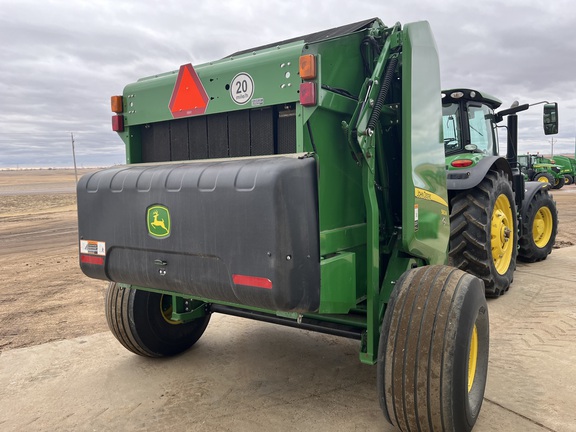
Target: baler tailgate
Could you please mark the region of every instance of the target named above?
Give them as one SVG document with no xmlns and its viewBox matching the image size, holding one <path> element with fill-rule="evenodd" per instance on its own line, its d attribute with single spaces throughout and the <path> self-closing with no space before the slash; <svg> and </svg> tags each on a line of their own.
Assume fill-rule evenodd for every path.
<svg viewBox="0 0 576 432">
<path fill-rule="evenodd" d="M 319 308 L 320 272 L 316 160 L 302 155 L 291 155 L 262 158 L 137 165 L 112 168 L 82 177 L 78 187 L 79 234 L 83 244 L 99 244 L 99 248 L 81 248 L 81 266 L 84 273 L 92 277 L 164 290 L 201 298 L 285 311 L 315 311 Z M 89 259 L 91 253 L 105 258 L 101 261 Z"/>
</svg>

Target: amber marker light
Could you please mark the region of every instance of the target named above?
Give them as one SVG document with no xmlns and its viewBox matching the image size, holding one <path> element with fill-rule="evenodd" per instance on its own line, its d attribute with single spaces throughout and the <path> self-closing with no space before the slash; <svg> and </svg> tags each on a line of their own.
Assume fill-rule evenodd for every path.
<svg viewBox="0 0 576 432">
<path fill-rule="evenodd" d="M 123 112 L 123 97 L 121 96 L 112 96 L 111 99 L 111 111 L 118 114 Z"/>
<path fill-rule="evenodd" d="M 316 78 L 316 60 L 315 56 L 311 54 L 302 55 L 299 60 L 299 71 L 301 79 L 308 80 Z"/>
</svg>

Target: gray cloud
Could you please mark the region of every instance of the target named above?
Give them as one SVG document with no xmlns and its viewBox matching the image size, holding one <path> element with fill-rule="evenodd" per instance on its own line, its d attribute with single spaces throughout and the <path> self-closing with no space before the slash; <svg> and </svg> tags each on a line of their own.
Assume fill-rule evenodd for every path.
<svg viewBox="0 0 576 432">
<path fill-rule="evenodd" d="M 486 1 L 479 4 L 454 0 L 431 2 L 408 0 L 395 5 L 377 4 L 371 1 L 357 1 L 349 4 L 333 1 L 225 0 L 218 2 L 200 0 L 193 2 L 165 1 L 161 3 L 131 0 L 80 2 L 25 0 L 3 0 L 0 16 L 0 168 L 15 166 L 71 166 L 70 132 L 74 132 L 79 164 L 85 166 L 121 163 L 124 159 L 123 143 L 111 130 L 109 96 L 122 93 L 123 86 L 142 77 L 177 69 L 183 63 L 200 64 L 240 50 L 376 16 L 389 25 L 425 19 L 431 22 L 440 54 L 443 87 L 475 87 L 499 97 L 506 107 L 516 99 L 523 103 L 547 99 L 559 102 L 561 127 L 555 146 L 555 152 L 574 152 L 576 109 L 576 48 L 573 44 L 573 25 L 576 15 L 568 1 Z M 543 135 L 541 125 L 541 107 L 536 107 L 520 117 L 521 150 L 547 152 L 550 147 L 549 137 Z"/>
</svg>

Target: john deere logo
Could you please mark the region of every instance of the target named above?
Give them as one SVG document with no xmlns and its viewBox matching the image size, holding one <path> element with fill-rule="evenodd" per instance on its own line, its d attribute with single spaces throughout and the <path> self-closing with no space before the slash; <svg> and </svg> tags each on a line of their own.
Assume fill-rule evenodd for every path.
<svg viewBox="0 0 576 432">
<path fill-rule="evenodd" d="M 170 216 L 169 211 L 166 207 L 159 205 L 155 205 L 148 208 L 147 213 L 147 225 L 149 234 L 154 237 L 161 238 L 169 236 L 171 227 Z"/>
</svg>

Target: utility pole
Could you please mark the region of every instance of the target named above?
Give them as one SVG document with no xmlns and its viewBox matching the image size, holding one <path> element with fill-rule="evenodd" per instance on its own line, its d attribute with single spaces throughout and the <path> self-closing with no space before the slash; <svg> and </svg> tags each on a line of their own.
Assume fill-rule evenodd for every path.
<svg viewBox="0 0 576 432">
<path fill-rule="evenodd" d="M 551 157 L 555 156 L 554 155 L 554 138 L 551 138 Z"/>
<path fill-rule="evenodd" d="M 71 140 L 73 157 L 74 165 L 75 176 L 76 184 L 78 183 L 77 167 L 76 162 L 75 149 L 75 145 L 73 133 L 71 131 Z"/>
</svg>

